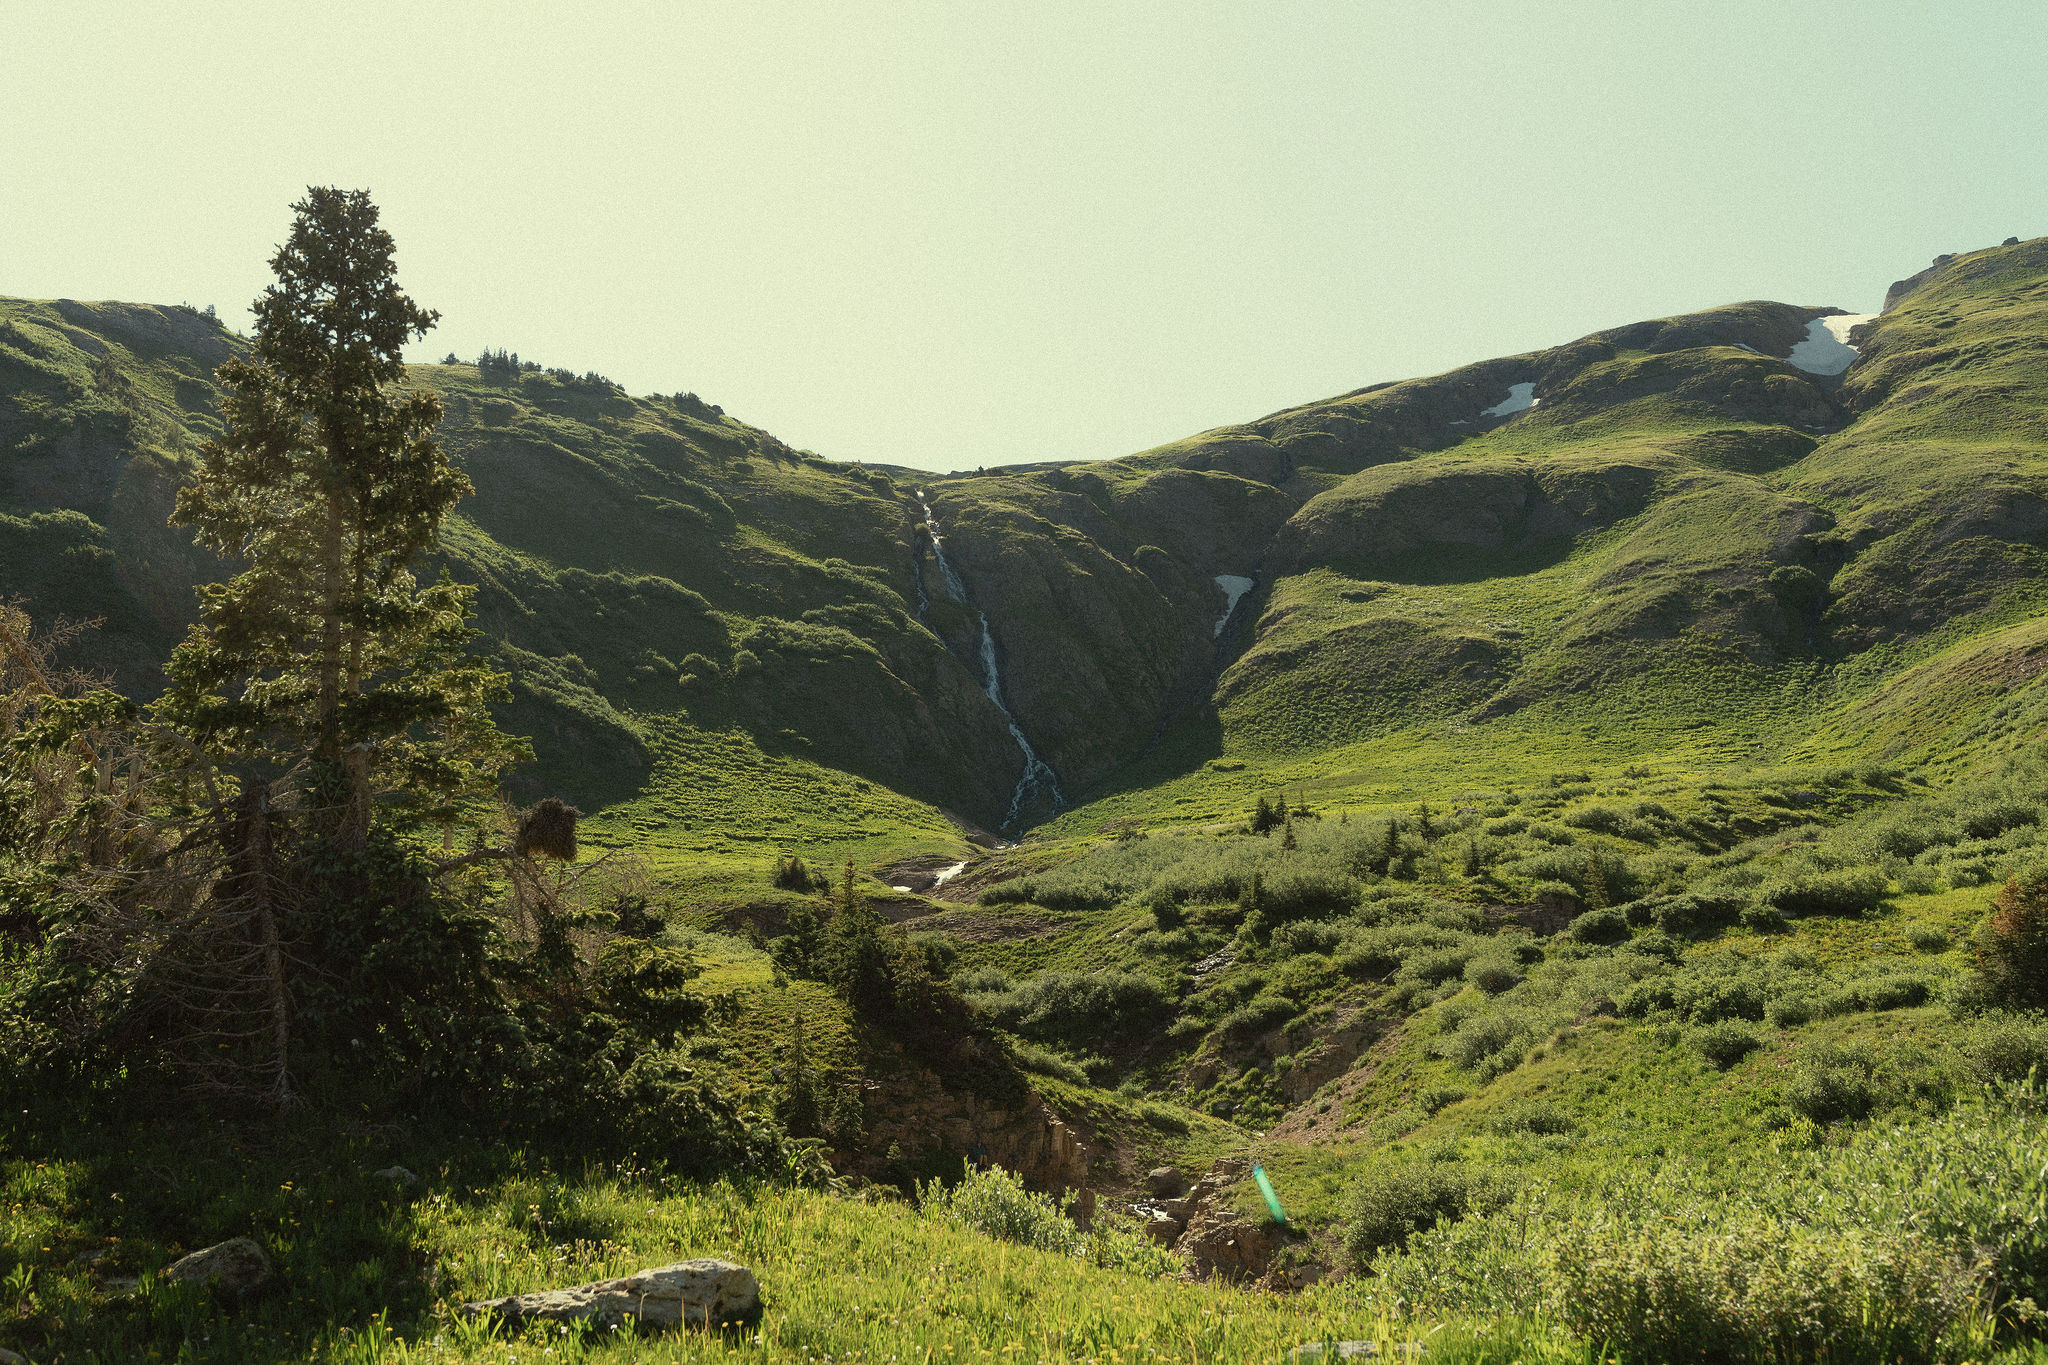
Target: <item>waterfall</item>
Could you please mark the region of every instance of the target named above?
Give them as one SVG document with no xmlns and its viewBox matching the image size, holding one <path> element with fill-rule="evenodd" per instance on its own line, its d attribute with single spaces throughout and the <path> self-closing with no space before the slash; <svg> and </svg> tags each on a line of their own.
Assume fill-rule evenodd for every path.
<svg viewBox="0 0 2048 1365">
<path fill-rule="evenodd" d="M 1048 799 L 1054 812 L 1065 805 L 1055 772 L 1038 756 L 1003 697 L 999 662 L 987 615 L 976 608 L 979 630 L 979 655 L 985 696 L 998 708 L 1026 763 L 1014 790 L 1003 827 L 1013 829 L 1033 798 Z M 943 537 L 927 501 L 924 489 L 916 493 L 938 567 L 949 594 L 962 604 L 973 606 L 963 582 L 943 550 Z M 921 619 L 929 626 L 929 602 L 926 596 L 920 566 L 917 578 Z"/>
</svg>

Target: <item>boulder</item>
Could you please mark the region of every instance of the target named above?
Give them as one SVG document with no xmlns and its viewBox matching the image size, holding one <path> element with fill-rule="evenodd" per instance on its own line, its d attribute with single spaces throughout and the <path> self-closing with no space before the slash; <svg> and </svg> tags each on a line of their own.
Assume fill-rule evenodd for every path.
<svg viewBox="0 0 2048 1365">
<path fill-rule="evenodd" d="M 1306 1343 L 1291 1350 L 1287 1359 L 1296 1362 L 1317 1361 L 1339 1359 L 1366 1359 L 1378 1357 L 1379 1351 L 1377 1344 L 1372 1342 L 1351 1340 L 1345 1341 Z"/>
<path fill-rule="evenodd" d="M 250 1238 L 236 1238 L 192 1253 L 180 1259 L 160 1273 L 158 1281 L 169 1283 L 200 1283 L 227 1293 L 245 1295 L 267 1284 L 271 1277 L 271 1266 L 262 1248 Z"/>
<path fill-rule="evenodd" d="M 1144 1231 L 1152 1240 L 1164 1246 L 1171 1246 L 1179 1237 L 1184 1229 L 1184 1224 L 1178 1220 L 1168 1217 L 1155 1217 L 1147 1221 Z"/>
<path fill-rule="evenodd" d="M 0 1348 L 0 1365 L 31 1365 L 26 1357 L 5 1348 Z"/>
<path fill-rule="evenodd" d="M 1258 1278 L 1266 1272 L 1278 1244 L 1271 1228 L 1254 1224 L 1227 1212 L 1220 1216 L 1206 1210 L 1189 1223 L 1173 1248 L 1189 1262 L 1191 1277 L 1201 1281 L 1218 1279 L 1235 1284 Z"/>
<path fill-rule="evenodd" d="M 491 1314 L 515 1324 L 531 1321 L 567 1322 L 593 1320 L 603 1327 L 635 1326 L 651 1330 L 682 1325 L 717 1326 L 753 1321 L 761 1311 L 758 1282 L 750 1269 L 718 1259 L 697 1259 L 644 1270 L 622 1278 L 465 1304 L 462 1311 L 469 1319 Z"/>
<path fill-rule="evenodd" d="M 1167 1165 L 1150 1171 L 1145 1178 L 1145 1187 L 1151 1195 L 1164 1199 L 1177 1198 L 1186 1192 L 1186 1180 L 1178 1169 Z"/>
<path fill-rule="evenodd" d="M 409 1186 L 418 1182 L 419 1177 L 408 1169 L 399 1164 L 373 1172 L 373 1178 L 386 1180 L 402 1186 Z"/>
</svg>

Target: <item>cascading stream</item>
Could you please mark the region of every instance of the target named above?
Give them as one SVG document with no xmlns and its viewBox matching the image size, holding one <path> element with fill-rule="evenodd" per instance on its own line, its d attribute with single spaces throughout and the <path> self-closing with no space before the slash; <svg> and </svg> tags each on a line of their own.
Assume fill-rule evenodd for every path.
<svg viewBox="0 0 2048 1365">
<path fill-rule="evenodd" d="M 1009 732 L 1025 759 L 1025 768 L 1015 787 L 1003 827 L 1015 829 L 1023 812 L 1034 799 L 1048 799 L 1055 812 L 1065 805 L 1056 774 L 1037 754 L 1003 698 L 999 663 L 987 615 L 976 607 L 979 630 L 979 652 L 985 694 L 1004 716 Z M 935 558 L 949 593 L 955 600 L 972 607 L 964 583 L 944 552 L 941 531 L 926 499 L 924 489 L 916 492 Z M 919 574 L 920 617 L 928 625 L 929 603 Z"/>
</svg>

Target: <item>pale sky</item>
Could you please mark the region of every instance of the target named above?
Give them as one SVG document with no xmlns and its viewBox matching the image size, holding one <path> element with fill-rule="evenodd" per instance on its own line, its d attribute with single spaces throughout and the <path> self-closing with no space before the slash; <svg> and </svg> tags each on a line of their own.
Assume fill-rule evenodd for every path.
<svg viewBox="0 0 2048 1365">
<path fill-rule="evenodd" d="M 1364 385 L 1566 340 L 1601 327 L 1755 296 L 1862 311 L 1936 254 L 2048 233 L 2048 3 L 1797 3 L 1780 0 L 1566 0 L 1175 3 L 605 3 L 119 4 L 0 0 L 0 295 L 214 304 L 238 328 L 307 183 L 370 189 L 398 241 L 401 282 L 444 319 L 418 357 L 504 346 L 545 364 L 602 371 L 638 393 L 690 390 L 795 444 L 829 456 L 936 468 L 1113 456 Z"/>
</svg>

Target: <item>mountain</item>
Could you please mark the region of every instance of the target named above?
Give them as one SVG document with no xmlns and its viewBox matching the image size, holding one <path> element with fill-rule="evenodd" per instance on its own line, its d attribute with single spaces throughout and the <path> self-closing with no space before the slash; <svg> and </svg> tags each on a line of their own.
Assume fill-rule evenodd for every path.
<svg viewBox="0 0 2048 1365">
<path fill-rule="evenodd" d="M 930 475 L 823 461 L 686 394 L 632 398 L 601 377 L 489 357 L 412 369 L 446 404 L 442 438 L 475 483 L 440 547 L 447 569 L 478 586 L 482 640 L 515 682 L 505 721 L 537 746 L 518 795 L 559 792 L 591 810 L 582 833 L 634 924 L 700 966 L 718 1017 L 669 1059 L 712 1090 L 819 1136 L 840 1174 L 908 1193 L 980 1152 L 1046 1191 L 1081 1189 L 1108 1224 L 1085 1257 L 1070 1222 L 1000 1172 L 920 1207 L 676 1184 L 670 1171 L 592 1166 L 580 1181 L 491 1146 L 438 1153 L 429 1128 L 321 1126 L 332 1159 L 161 1135 L 55 1126 L 11 1157 L 46 1309 L 35 1348 L 88 1321 L 131 1354 L 159 1328 L 113 1314 L 81 1248 L 143 1270 L 242 1226 L 293 1226 L 294 1283 L 347 1267 L 348 1294 L 291 1297 L 426 1337 L 466 1298 L 544 1283 L 591 1247 L 736 1245 L 777 1294 L 757 1342 L 853 1358 L 934 1350 L 1271 1358 L 1302 1336 L 1378 1337 L 1449 1359 L 2035 1359 L 2048 1280 L 2039 1074 L 2048 1074 L 2040 924 L 2048 921 L 2048 564 L 2048 238 L 1946 257 L 1894 285 L 1879 316 L 1758 300 L 1599 332 L 1566 345 L 1349 393 L 1114 460 Z M 212 367 L 247 344 L 187 308 L 0 300 L 0 584 L 43 618 L 97 619 L 70 658 L 147 696 L 212 564 L 164 521 L 196 443 L 219 431 Z M 763 946 L 840 895 L 872 905 L 973 1028 L 919 1044 Z M 371 1239 L 401 1159 L 436 1186 L 417 1223 Z M 1145 1277 L 1172 1273 L 1301 1293 L 1284 1302 Z M 200 1334 L 222 1360 L 248 1354 L 225 1315 Z M 1058 1256 L 986 1243 L 993 1224 Z M 973 1265 L 974 1301 L 933 1273 Z M 209 1173 L 167 1184 L 203 1145 Z M 815 1294 L 817 1265 L 857 1267 Z M 1249 1182 L 1255 1159 L 1288 1218 Z"/>
<path fill-rule="evenodd" d="M 595 374 L 460 364 L 414 367 L 412 381 L 445 396 L 444 441 L 476 483 L 443 547 L 452 572 L 481 586 L 480 620 L 519 691 L 509 722 L 535 735 L 541 763 L 521 781 L 603 806 L 646 788 L 663 724 L 744 736 L 756 749 L 871 781 L 980 827 L 1017 832 L 1073 804 L 1221 756 L 1261 765 L 1440 722 L 1483 726 L 1531 707 L 1598 706 L 1656 727 L 1734 726 L 1759 753 L 1788 747 L 1787 687 L 1803 726 L 1823 725 L 1936 645 L 2027 616 L 2038 576 L 2043 510 L 2033 349 L 2041 343 L 2048 243 L 2036 241 L 1948 258 L 1895 289 L 1888 312 L 1855 327 L 1861 357 L 1845 376 L 1802 358 L 1833 309 L 1753 302 L 1604 331 L 1566 345 L 1358 391 L 1114 461 L 935 477 L 831 463 L 790 447 L 692 396 L 631 398 Z M 163 523 L 192 446 L 217 430 L 211 369 L 244 343 L 189 309 L 65 302 L 0 301 L 0 570 L 35 609 L 103 622 L 79 657 L 147 695 L 158 659 L 191 619 L 191 583 L 217 571 Z M 1053 777 L 1029 784 L 1011 719 Z M 1222 576 L 1254 580 L 1227 620 Z M 938 525 L 950 575 L 939 566 L 925 517 Z"/>
</svg>

